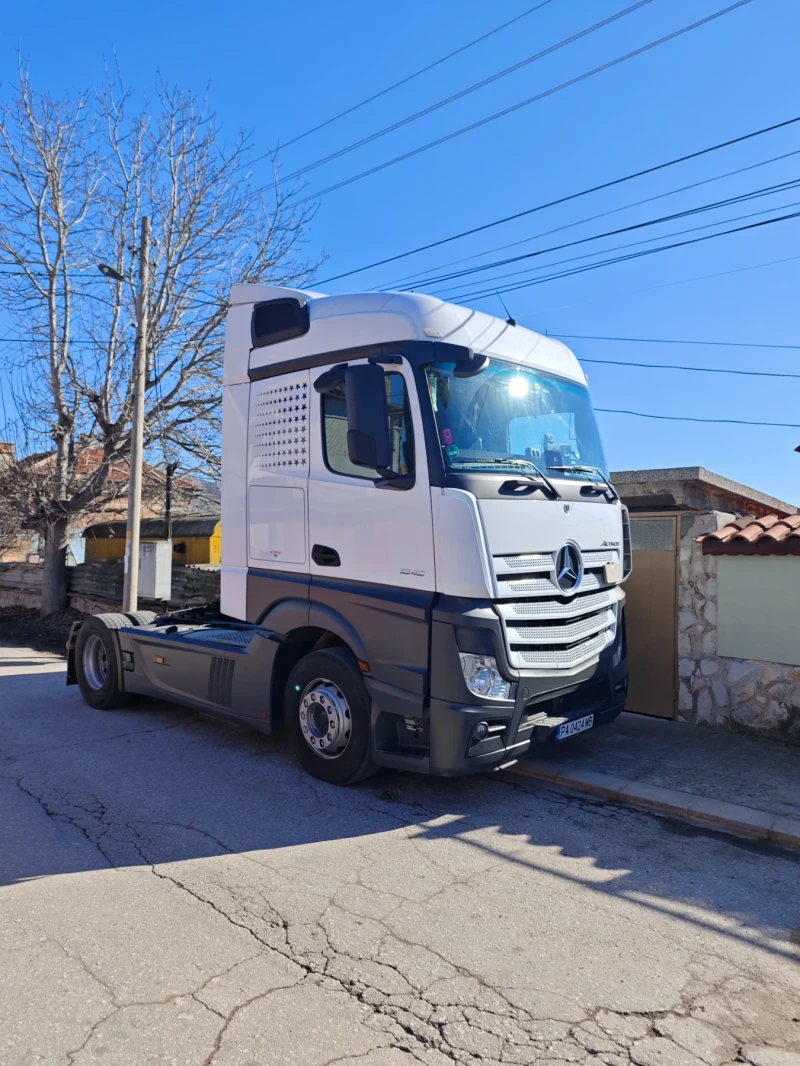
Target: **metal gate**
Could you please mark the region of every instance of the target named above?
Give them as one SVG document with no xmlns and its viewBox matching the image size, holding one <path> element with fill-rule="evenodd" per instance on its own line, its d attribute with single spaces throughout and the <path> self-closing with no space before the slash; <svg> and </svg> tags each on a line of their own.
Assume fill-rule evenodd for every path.
<svg viewBox="0 0 800 1066">
<path fill-rule="evenodd" d="M 629 672 L 627 710 L 673 719 L 676 714 L 677 668 L 677 516 L 639 516 L 631 514 L 633 570 L 625 585 Z"/>
</svg>

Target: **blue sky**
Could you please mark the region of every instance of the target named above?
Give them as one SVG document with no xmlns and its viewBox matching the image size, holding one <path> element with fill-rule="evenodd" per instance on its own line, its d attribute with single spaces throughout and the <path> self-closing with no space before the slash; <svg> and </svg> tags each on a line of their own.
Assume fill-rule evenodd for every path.
<svg viewBox="0 0 800 1066">
<path fill-rule="evenodd" d="M 321 198 L 310 234 L 310 251 L 328 255 L 318 276 L 329 277 L 800 114 L 796 43 L 800 36 L 800 5 L 793 0 L 753 0 L 744 7 L 562 91 Z M 104 61 L 115 49 L 128 84 L 150 92 L 158 69 L 168 81 L 209 92 L 225 130 L 249 129 L 257 154 L 298 135 L 535 5 L 535 0 L 407 0 L 401 5 L 363 0 L 214 4 L 140 0 L 135 9 L 87 0 L 73 6 L 44 0 L 34 5 L 6 6 L 0 65 L 3 90 L 13 81 L 17 45 L 30 60 L 36 87 L 59 94 L 101 81 Z M 508 292 L 503 299 L 521 324 L 554 334 L 800 345 L 800 218 Z M 767 427 L 661 421 L 604 413 L 598 415 L 612 469 L 701 465 L 787 500 L 800 502 L 800 429 L 775 427 L 775 422 L 800 423 L 800 379 L 735 376 L 586 364 L 595 406 L 656 414 L 769 422 Z M 799 178 L 800 154 L 638 206 L 629 205 L 800 149 L 799 124 L 326 286 L 333 293 L 388 285 L 412 275 L 461 269 L 693 208 Z M 725 0 L 653 0 L 638 11 L 433 113 L 307 174 L 308 195 L 597 67 L 727 6 Z M 540 10 L 362 109 L 287 147 L 280 158 L 286 175 L 630 6 L 633 0 L 551 0 Z M 800 350 L 570 340 L 578 357 L 797 373 Z M 542 257 L 535 266 L 591 252 L 590 263 L 618 245 L 654 238 L 650 247 L 800 210 L 800 189 L 792 190 Z M 420 285 L 420 290 L 466 292 L 488 288 L 483 273 L 466 282 Z M 569 229 L 482 258 L 462 259 L 569 225 Z M 493 313 L 503 313 L 496 295 L 467 301 Z M 488 272 L 488 277 L 526 267 L 523 263 Z M 676 231 L 712 225 L 677 239 Z M 611 210 L 609 217 L 570 225 Z"/>
</svg>

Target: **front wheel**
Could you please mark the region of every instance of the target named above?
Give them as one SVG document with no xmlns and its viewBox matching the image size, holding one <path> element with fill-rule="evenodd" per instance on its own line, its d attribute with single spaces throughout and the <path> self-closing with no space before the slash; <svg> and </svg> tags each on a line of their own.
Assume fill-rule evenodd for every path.
<svg viewBox="0 0 800 1066">
<path fill-rule="evenodd" d="M 98 619 L 90 617 L 81 624 L 76 641 L 75 656 L 76 677 L 83 697 L 88 704 L 96 709 L 111 710 L 124 706 L 131 701 L 131 697 L 123 691 L 119 683 L 117 663 L 117 651 L 113 631 Z M 129 624 L 128 619 L 122 616 L 122 624 Z"/>
<path fill-rule="evenodd" d="M 376 768 L 371 755 L 370 700 L 354 658 L 347 649 L 336 647 L 310 653 L 298 662 L 291 673 L 287 686 L 285 704 L 285 719 L 290 740 L 296 758 L 310 774 L 328 783 L 351 784 L 370 776 Z"/>
</svg>

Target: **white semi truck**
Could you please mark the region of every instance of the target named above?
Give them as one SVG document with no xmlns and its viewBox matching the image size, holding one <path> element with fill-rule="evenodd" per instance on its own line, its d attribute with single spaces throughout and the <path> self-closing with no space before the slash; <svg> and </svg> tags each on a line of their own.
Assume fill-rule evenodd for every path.
<svg viewBox="0 0 800 1066">
<path fill-rule="evenodd" d="M 567 737 L 612 720 L 625 706 L 627 670 L 622 584 L 632 565 L 627 514 L 610 482 L 583 371 L 572 352 L 556 340 L 482 313 L 416 293 L 333 295 L 240 284 L 232 288 L 224 354 L 221 601 L 219 607 L 156 617 L 153 613 L 98 615 L 75 627 L 70 638 L 68 683 L 77 683 L 90 706 L 110 710 L 141 694 L 177 702 L 269 733 L 281 722 L 302 765 L 317 778 L 346 785 L 382 766 L 451 776 L 507 766 L 536 742 Z"/>
</svg>

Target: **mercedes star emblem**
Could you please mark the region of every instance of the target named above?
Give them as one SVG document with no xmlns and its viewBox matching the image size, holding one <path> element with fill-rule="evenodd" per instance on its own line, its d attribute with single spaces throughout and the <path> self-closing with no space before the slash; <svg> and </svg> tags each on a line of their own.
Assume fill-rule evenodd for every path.
<svg viewBox="0 0 800 1066">
<path fill-rule="evenodd" d="M 576 592 L 582 581 L 584 565 L 581 552 L 577 545 L 567 542 L 556 553 L 555 574 L 555 582 L 561 592 L 565 594 L 571 594 Z"/>
</svg>

